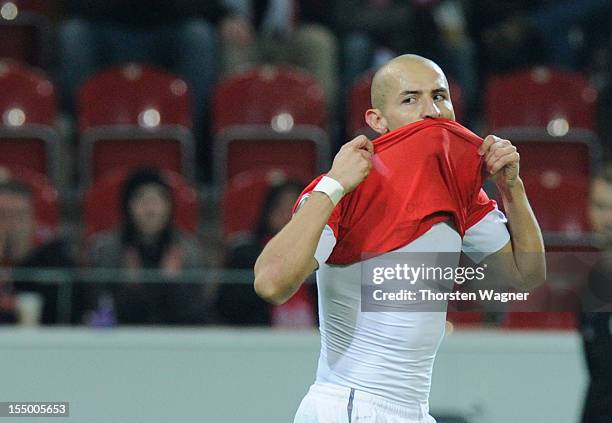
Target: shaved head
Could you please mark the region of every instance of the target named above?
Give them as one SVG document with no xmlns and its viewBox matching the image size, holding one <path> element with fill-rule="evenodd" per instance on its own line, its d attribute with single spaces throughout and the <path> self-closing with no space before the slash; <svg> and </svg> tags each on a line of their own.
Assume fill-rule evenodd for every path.
<svg viewBox="0 0 612 423">
<path fill-rule="evenodd" d="M 431 60 L 418 55 L 410 54 L 406 54 L 394 58 L 379 68 L 372 79 L 371 90 L 371 99 L 372 107 L 383 110 L 388 97 L 392 92 L 398 79 L 409 77 L 412 72 L 422 70 L 425 68 L 429 68 L 438 72 L 446 79 L 443 72 L 439 66 Z"/>
<path fill-rule="evenodd" d="M 427 118 L 445 118 L 451 120 L 455 120 L 454 112 L 447 79 L 440 67 L 434 62 L 418 55 L 406 54 L 392 59 L 380 68 L 373 77 L 371 88 L 371 95 L 372 109 L 367 110 L 365 117 L 367 124 L 375 131 L 381 134 L 391 131 L 405 125 Z"/>
</svg>

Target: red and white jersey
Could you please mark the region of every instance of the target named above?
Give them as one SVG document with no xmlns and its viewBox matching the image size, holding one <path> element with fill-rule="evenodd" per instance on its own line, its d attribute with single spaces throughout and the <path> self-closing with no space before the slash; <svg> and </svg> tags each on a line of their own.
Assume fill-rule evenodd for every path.
<svg viewBox="0 0 612 423">
<path fill-rule="evenodd" d="M 331 383 L 364 391 L 421 411 L 426 415 L 429 409 L 428 401 L 433 363 L 445 329 L 446 312 L 361 312 L 361 262 L 345 265 L 326 264 L 336 242 L 333 229 L 326 225 L 319 242 L 315 256 L 319 266 L 317 276 L 321 346 L 316 382 Z M 418 238 L 395 252 L 463 252 L 478 263 L 489 254 L 499 250 L 511 239 L 505 224 L 505 216 L 496 208 L 467 230 L 463 237 L 447 222 L 438 223 Z"/>
<path fill-rule="evenodd" d="M 343 197 L 334 210 L 321 236 L 315 256 L 319 265 L 317 275 L 321 347 L 316 382 L 331 383 L 364 391 L 427 413 L 433 362 L 444 332 L 446 312 L 361 312 L 362 266 L 366 260 L 375 260 L 396 252 L 433 253 L 456 253 L 457 266 L 461 250 L 477 263 L 506 245 L 510 238 L 504 216 L 481 188 L 484 178 L 482 157 L 477 153 L 482 139 L 457 123 L 441 119 L 426 119 L 405 126 L 374 140 L 373 166 L 368 176 L 355 190 Z M 297 210 L 316 185 L 316 179 L 304 191 L 296 203 Z M 444 260 L 444 266 L 448 265 L 448 255 L 433 255 L 432 261 Z"/>
<path fill-rule="evenodd" d="M 472 226 L 496 207 L 495 201 L 489 199 L 481 188 L 485 179 L 484 162 L 478 152 L 482 139 L 456 122 L 443 119 L 425 119 L 402 127 L 384 135 L 373 141 L 374 151 L 371 170 L 367 178 L 354 190 L 343 197 L 335 208 L 328 222 L 338 242 L 327 261 L 331 264 L 346 265 L 402 247 L 425 233 L 435 224 L 451 220 L 461 237 Z M 300 200 L 313 190 L 322 176 L 309 183 L 301 195 Z"/>
</svg>

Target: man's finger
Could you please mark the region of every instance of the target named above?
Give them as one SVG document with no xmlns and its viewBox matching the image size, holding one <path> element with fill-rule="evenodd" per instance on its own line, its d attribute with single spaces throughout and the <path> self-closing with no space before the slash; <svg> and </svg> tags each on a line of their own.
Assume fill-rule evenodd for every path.
<svg viewBox="0 0 612 423">
<path fill-rule="evenodd" d="M 360 149 L 365 149 L 371 151 L 373 154 L 373 146 L 371 141 L 364 135 L 359 135 L 349 143 L 351 147 L 357 148 Z"/>
<path fill-rule="evenodd" d="M 485 157 L 485 161 L 489 164 L 493 163 L 503 156 L 514 153 L 516 151 L 516 147 L 512 145 L 509 145 L 505 147 L 500 146 L 499 148 L 491 148 Z M 501 144 L 500 142 L 496 144 Z"/>
<path fill-rule="evenodd" d="M 364 135 L 358 135 L 358 136 L 353 139 L 353 140 L 349 142 L 349 145 L 359 148 L 362 144 L 364 144 L 367 139 L 368 138 Z"/>
<path fill-rule="evenodd" d="M 371 154 L 368 150 L 362 149 L 358 151 L 364 159 L 368 161 L 371 161 L 372 159 L 372 152 Z"/>
<path fill-rule="evenodd" d="M 343 149 L 347 149 L 360 148 L 359 146 L 364 142 L 363 138 L 368 139 L 364 135 L 360 135 L 345 143 L 341 146 L 341 150 Z"/>
<path fill-rule="evenodd" d="M 510 153 L 499 158 L 491 161 L 490 163 L 487 163 L 488 168 L 491 173 L 495 173 L 500 169 L 506 165 L 512 162 L 516 159 L 518 158 L 518 153 Z"/>
<path fill-rule="evenodd" d="M 488 135 L 484 140 L 480 147 L 479 146 L 478 152 L 481 156 L 486 154 L 492 145 L 496 143 L 499 138 L 493 135 Z"/>
<path fill-rule="evenodd" d="M 365 148 L 372 156 L 374 153 L 374 147 L 373 142 L 366 137 L 367 142 L 365 144 L 362 148 Z"/>
<path fill-rule="evenodd" d="M 520 157 L 518 152 L 514 152 L 514 153 L 504 156 L 499 159 L 490 166 L 490 173 L 493 174 L 497 173 L 500 170 L 505 166 L 512 163 L 518 163 Z"/>
</svg>

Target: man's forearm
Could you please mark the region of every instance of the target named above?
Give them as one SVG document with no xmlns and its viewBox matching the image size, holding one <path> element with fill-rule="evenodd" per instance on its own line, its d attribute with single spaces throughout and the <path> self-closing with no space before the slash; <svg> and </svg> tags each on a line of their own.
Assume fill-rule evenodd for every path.
<svg viewBox="0 0 612 423">
<path fill-rule="evenodd" d="M 511 188 L 500 189 L 511 235 L 514 259 L 517 268 L 523 279 L 522 288 L 532 288 L 543 283 L 546 277 L 546 269 L 544 244 L 540 228 L 527 198 L 522 180 L 519 179 Z"/>
<path fill-rule="evenodd" d="M 271 303 L 283 303 L 296 291 L 307 276 L 315 270 L 316 264 L 314 255 L 323 230 L 334 208 L 333 204 L 326 194 L 314 191 L 289 223 L 273 238 L 267 244 L 255 264 L 255 289 L 260 296 Z"/>
<path fill-rule="evenodd" d="M 367 137 L 361 135 L 342 146 L 334 159 L 332 167 L 325 177 L 320 180 L 308 199 L 301 207 L 291 220 L 265 247 L 255 264 L 255 289 L 258 295 L 269 302 L 278 304 L 284 302 L 292 296 L 307 276 L 315 270 L 317 265 L 314 255 L 324 228 L 341 196 L 355 189 L 367 176 L 372 166 L 373 144 Z"/>
</svg>

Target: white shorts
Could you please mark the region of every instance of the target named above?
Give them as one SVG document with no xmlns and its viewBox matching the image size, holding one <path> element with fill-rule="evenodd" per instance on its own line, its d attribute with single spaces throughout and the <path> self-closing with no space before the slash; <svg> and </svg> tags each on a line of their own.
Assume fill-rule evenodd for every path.
<svg viewBox="0 0 612 423">
<path fill-rule="evenodd" d="M 315 383 L 310 387 L 309 391 L 302 401 L 295 416 L 294 423 L 436 423 L 435 419 L 428 414 L 428 405 L 424 404 L 415 409 L 409 408 L 387 400 L 379 396 L 350 388 L 332 384 Z"/>
</svg>

